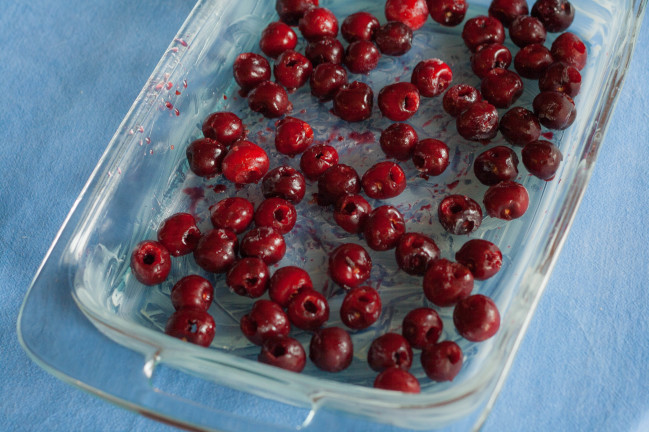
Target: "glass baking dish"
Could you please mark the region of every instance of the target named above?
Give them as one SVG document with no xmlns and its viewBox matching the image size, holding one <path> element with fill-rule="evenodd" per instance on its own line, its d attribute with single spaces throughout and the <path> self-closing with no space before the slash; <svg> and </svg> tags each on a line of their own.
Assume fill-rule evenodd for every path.
<svg viewBox="0 0 649 432">
<path fill-rule="evenodd" d="M 441 109 L 441 98 L 423 99 L 419 112 L 409 121 L 421 137 L 440 138 L 451 147 L 452 163 L 442 177 L 421 178 L 410 161 L 401 164 L 408 177 L 408 189 L 398 197 L 386 201 L 405 214 L 408 231 L 424 232 L 436 241 L 444 257 L 450 259 L 467 238 L 486 238 L 503 250 L 503 269 L 492 279 L 477 283 L 474 291 L 494 298 L 502 315 L 501 329 L 494 338 L 480 344 L 468 343 L 454 331 L 450 308 L 438 309 L 446 325 L 442 338 L 456 340 L 464 350 L 464 368 L 453 382 L 441 384 L 427 380 L 416 355 L 412 371 L 422 384 L 422 394 L 412 395 L 372 389 L 374 374 L 365 363 L 366 350 L 374 337 L 388 330 L 398 331 L 405 312 L 425 304 L 420 279 L 396 270 L 392 251 L 371 253 L 374 266 L 369 284 L 379 289 L 384 306 L 380 321 L 365 331 L 353 332 L 355 358 L 349 369 L 337 374 L 322 373 L 309 363 L 301 375 L 257 363 L 258 348 L 247 341 L 238 330 L 238 320 L 250 307 L 253 301 L 228 292 L 223 276 L 209 276 L 215 285 L 215 303 L 210 310 L 217 324 L 217 335 L 209 350 L 164 335 L 163 328 L 173 310 L 168 296 L 174 281 L 191 272 L 202 273 L 189 257 L 175 259 L 169 279 L 158 287 L 145 288 L 130 274 L 129 259 L 134 245 L 144 239 L 153 239 L 161 221 L 178 210 L 195 213 L 202 231 L 209 229 L 209 206 L 228 195 L 246 196 L 257 204 L 262 200 L 258 184 L 238 189 L 221 179 L 202 180 L 189 172 L 185 156 L 187 143 L 201 136 L 200 125 L 209 112 L 228 110 L 237 113 L 248 127 L 248 139 L 267 148 L 273 166 L 287 164 L 297 167 L 299 160 L 277 154 L 272 143 L 275 122 L 250 113 L 232 78 L 231 65 L 239 52 L 258 51 L 259 34 L 266 24 L 277 19 L 273 1 L 243 0 L 234 3 L 210 0 L 199 1 L 161 60 L 116 133 L 55 239 L 27 294 L 18 321 L 19 338 L 25 349 L 37 363 L 58 377 L 120 405 L 165 422 L 197 430 L 323 430 L 361 422 L 388 423 L 402 428 L 464 430 L 481 426 L 497 396 L 562 245 L 588 181 L 629 61 L 647 1 L 575 0 L 576 18 L 570 29 L 587 43 L 589 57 L 576 103 L 578 114 L 574 125 L 562 132 L 544 130 L 544 137 L 559 146 L 565 158 L 555 179 L 548 183 L 528 175 L 522 166 L 518 180 L 530 191 L 530 208 L 523 218 L 507 223 L 486 217 L 480 229 L 467 237 L 448 236 L 436 221 L 436 205 L 448 193 L 465 193 L 480 202 L 486 188 L 470 173 L 475 152 L 483 146 L 458 138 L 452 118 Z M 298 226 L 285 237 L 289 248 L 280 265 L 300 265 L 309 271 L 316 287 L 328 296 L 332 312 L 328 325 L 341 325 L 337 314 L 343 293 L 326 275 L 326 255 L 338 244 L 351 241 L 363 244 L 361 236 L 349 236 L 336 226 L 330 212 L 309 200 L 317 188 L 310 182 L 305 200 L 298 205 Z M 385 159 L 378 145 L 379 132 L 391 123 L 376 110 L 370 120 L 350 125 L 329 114 L 330 104 L 317 105 L 306 86 L 290 95 L 294 115 L 312 124 L 317 141 L 337 146 L 342 162 L 354 166 L 360 174 L 377 161 Z M 371 75 L 349 75 L 372 86 L 376 95 L 384 84 L 409 79 L 413 65 L 425 58 L 442 58 L 454 70 L 454 83 L 480 84 L 469 68 L 468 53 L 460 36 L 462 26 L 446 29 L 430 21 L 415 34 L 412 51 L 401 57 L 383 57 Z M 383 1 L 321 1 L 341 19 L 358 10 L 372 11 L 383 23 Z M 534 81 L 524 80 L 525 92 L 516 105 L 529 107 L 537 91 Z M 467 18 L 486 13 L 489 1 L 471 1 Z M 308 346 L 309 333 L 293 331 L 292 335 Z M 500 134 L 489 146 L 505 143 Z M 253 411 L 239 405 L 260 407 Z"/>
</svg>

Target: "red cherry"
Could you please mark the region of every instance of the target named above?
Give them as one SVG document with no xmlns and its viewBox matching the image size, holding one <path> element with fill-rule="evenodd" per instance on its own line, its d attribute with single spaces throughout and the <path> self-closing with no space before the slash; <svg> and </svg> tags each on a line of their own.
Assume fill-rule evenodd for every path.
<svg viewBox="0 0 649 432">
<path fill-rule="evenodd" d="M 249 141 L 242 140 L 234 144 L 223 159 L 222 166 L 224 177 L 230 181 L 237 184 L 246 184 L 258 182 L 266 173 L 269 167 L 269 160 L 266 151 L 257 145 Z"/>
<path fill-rule="evenodd" d="M 338 372 L 347 368 L 351 364 L 353 357 L 353 344 L 348 332 L 339 327 L 329 327 L 318 331 L 312 336 L 309 351 L 309 357 L 314 364 L 320 369 L 329 372 Z"/>
<path fill-rule="evenodd" d="M 406 371 L 410 369 L 412 362 L 413 354 L 411 346 L 403 336 L 397 333 L 386 333 L 374 340 L 370 346 L 368 351 L 367 358 L 370 367 L 374 370 L 379 372 L 391 367 L 398 367 Z"/>
<path fill-rule="evenodd" d="M 411 77 L 411 83 L 415 85 L 422 96 L 429 97 L 434 97 L 444 92 L 449 86 L 453 76 L 452 72 L 449 66 L 440 59 L 428 59 L 418 63 L 413 70 Z"/>
<path fill-rule="evenodd" d="M 201 234 L 196 224 L 195 218 L 191 214 L 185 213 L 176 213 L 163 221 L 158 230 L 157 236 L 160 243 L 164 245 L 171 255 L 175 257 L 186 255 L 192 252 L 196 246 Z"/>
<path fill-rule="evenodd" d="M 304 349 L 298 340 L 286 336 L 275 336 L 266 339 L 262 345 L 261 351 L 258 357 L 259 362 L 267 364 L 294 372 L 301 372 L 304 368 L 306 364 L 306 355 Z"/>
<path fill-rule="evenodd" d="M 385 15 L 388 21 L 400 21 L 407 25 L 414 30 L 421 28 L 425 23 L 429 13 L 427 5 L 425 0 L 387 0 L 385 4 Z"/>
<path fill-rule="evenodd" d="M 208 232 L 201 237 L 193 253 L 194 258 L 197 264 L 206 271 L 216 273 L 225 273 L 235 262 L 238 249 L 238 240 L 235 233 L 228 229 L 217 228 Z"/>
<path fill-rule="evenodd" d="M 294 296 L 302 289 L 313 289 L 313 284 L 309 275 L 306 271 L 298 267 L 292 266 L 288 266 L 277 269 L 270 279 L 269 288 L 269 294 L 270 298 L 284 308 L 286 308 Z"/>
<path fill-rule="evenodd" d="M 215 335 L 215 324 L 213 318 L 206 312 L 198 309 L 188 308 L 183 308 L 171 315 L 165 326 L 165 333 L 169 335 L 200 346 L 209 347 Z"/>
<path fill-rule="evenodd" d="M 437 259 L 430 264 L 424 276 L 423 283 L 423 288 L 426 298 L 434 304 L 441 307 L 451 306 L 455 304 L 460 300 L 470 295 L 474 285 L 474 278 L 470 270 L 462 264 L 444 259 Z"/>
<path fill-rule="evenodd" d="M 329 319 L 329 306 L 325 297 L 320 292 L 308 288 L 299 290 L 296 295 L 291 298 L 287 307 L 287 314 L 290 321 L 293 325 L 303 330 L 313 331 L 321 327 Z"/>
<path fill-rule="evenodd" d="M 475 280 L 485 280 L 495 275 L 500 269 L 502 265 L 502 254 L 499 248 L 492 242 L 482 239 L 471 239 L 464 244 L 455 254 L 455 258 L 457 262 L 462 264 L 470 270 Z"/>
<path fill-rule="evenodd" d="M 274 264 L 280 261 L 283 257 L 286 251 L 286 245 L 283 237 L 278 231 L 271 227 L 263 226 L 248 231 L 241 241 L 241 255 L 245 257 L 259 257 L 268 265 Z"/>
<path fill-rule="evenodd" d="M 262 259 L 255 257 L 249 257 L 238 260 L 228 271 L 226 275 L 226 283 L 230 289 L 238 295 L 253 298 L 261 297 L 266 291 L 269 279 L 269 271 Z"/>
<path fill-rule="evenodd" d="M 256 345 L 261 345 L 267 340 L 279 336 L 288 336 L 290 329 L 290 324 L 287 316 L 279 305 L 269 300 L 261 299 L 254 303 L 249 313 L 243 316 L 240 321 L 240 329 L 249 341 Z"/>
<path fill-rule="evenodd" d="M 297 218 L 297 213 L 294 206 L 288 201 L 282 198 L 268 198 L 260 204 L 255 212 L 254 218 L 256 226 L 261 227 L 272 227 L 282 235 L 289 233 L 295 225 Z"/>
<path fill-rule="evenodd" d="M 362 232 L 366 218 L 372 210 L 371 205 L 361 195 L 355 194 L 341 196 L 336 202 L 333 215 L 337 224 L 346 231 L 354 234 Z"/>
<path fill-rule="evenodd" d="M 411 311 L 404 317 L 402 325 L 402 334 L 408 341 L 412 348 L 422 349 L 427 345 L 436 343 L 441 335 L 443 328 L 443 323 L 437 312 L 433 309 L 425 307 L 421 307 Z"/>
<path fill-rule="evenodd" d="M 297 44 L 297 36 L 291 27 L 282 22 L 272 22 L 263 30 L 261 36 L 259 44 L 261 50 L 269 57 L 275 58 L 287 50 L 293 50 Z"/>
<path fill-rule="evenodd" d="M 171 260 L 169 252 L 163 244 L 155 241 L 144 241 L 139 243 L 134 249 L 131 256 L 131 271 L 138 281 L 146 285 L 156 285 L 166 280 L 171 268 Z"/>
<path fill-rule="evenodd" d="M 377 163 L 368 169 L 363 175 L 361 182 L 363 190 L 368 197 L 375 199 L 386 199 L 395 197 L 405 190 L 406 186 L 406 177 L 402 168 L 397 163 L 386 161 Z"/>
<path fill-rule="evenodd" d="M 213 286 L 208 280 L 198 275 L 190 275 L 184 277 L 177 282 L 173 287 L 170 295 L 172 304 L 175 310 L 179 310 L 185 308 L 189 308 L 198 309 L 203 311 L 207 311 L 212 303 L 213 295 Z"/>
<path fill-rule="evenodd" d="M 238 140 L 243 138 L 245 133 L 245 128 L 240 118 L 235 114 L 231 112 L 216 112 L 209 115 L 202 124 L 202 131 L 205 137 L 213 139 L 227 146 L 231 145 Z"/>
<path fill-rule="evenodd" d="M 329 274 L 335 282 L 345 287 L 354 287 L 359 285 L 366 281 L 370 275 L 372 267 L 372 261 L 370 256 L 362 246 L 354 243 L 347 243 L 337 247 L 329 256 L 328 264 Z"/>
<path fill-rule="evenodd" d="M 446 381 L 452 381 L 460 371 L 463 363 L 463 354 L 461 349 L 454 341 L 444 341 L 439 343 L 427 345 L 423 350 L 421 356 L 421 362 L 426 374 L 431 380 L 439 382 Z"/>
<path fill-rule="evenodd" d="M 254 213 L 254 208 L 252 203 L 245 198 L 237 197 L 230 197 L 220 201 L 210 207 L 210 219 L 214 228 L 224 228 L 232 230 L 234 233 L 239 234 L 246 230 L 253 219 Z"/>
<path fill-rule="evenodd" d="M 411 374 L 397 367 L 396 367 L 386 369 L 377 376 L 373 384 L 374 388 L 376 388 L 385 390 L 398 391 L 406 393 L 420 393 L 420 385 L 418 379 Z"/>
<path fill-rule="evenodd" d="M 500 317 L 498 309 L 492 299 L 481 294 L 477 294 L 462 299 L 455 307 L 453 313 L 453 321 L 456 328 L 460 334 L 466 339 L 473 342 L 480 342 L 493 337 L 498 330 L 500 325 Z"/>
<path fill-rule="evenodd" d="M 210 138 L 201 138 L 192 142 L 186 149 L 186 155 L 190 169 L 193 173 L 201 177 L 211 178 L 222 172 L 222 162 L 226 154 L 227 150 L 225 145 L 217 141 Z"/>
<path fill-rule="evenodd" d="M 300 168 L 306 177 L 310 180 L 317 180 L 320 176 L 322 174 L 330 168 L 338 164 L 339 158 L 338 154 L 335 148 L 326 144 L 318 144 L 307 149 L 302 155 L 300 161 Z"/>
<path fill-rule="evenodd" d="M 355 330 L 365 329 L 377 321 L 381 313 L 381 299 L 379 294 L 374 288 L 367 286 L 353 288 L 347 292 L 340 308 L 340 314 L 342 322 L 348 327 Z"/>
<path fill-rule="evenodd" d="M 405 222 L 400 212 L 395 208 L 388 205 L 384 205 L 373 210 L 369 215 L 365 224 L 364 231 L 364 237 L 369 247 L 374 250 L 381 251 L 388 250 L 396 247 L 399 239 L 405 232 Z"/>
<path fill-rule="evenodd" d="M 356 122 L 368 119 L 371 115 L 373 104 L 373 90 L 366 84 L 355 80 L 354 82 L 342 85 L 335 94 L 333 98 L 333 113 L 342 119 L 351 122 Z"/>
</svg>

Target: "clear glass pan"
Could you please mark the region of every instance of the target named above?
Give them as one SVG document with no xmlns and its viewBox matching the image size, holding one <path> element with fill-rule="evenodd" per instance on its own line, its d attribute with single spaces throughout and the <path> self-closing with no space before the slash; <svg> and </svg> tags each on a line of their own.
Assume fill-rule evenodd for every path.
<svg viewBox="0 0 649 432">
<path fill-rule="evenodd" d="M 273 1 L 241 0 L 233 4 L 218 0 L 199 2 L 171 44 L 116 133 L 52 245 L 24 301 L 18 323 L 21 343 L 36 362 L 58 377 L 120 405 L 170 423 L 200 430 L 241 430 L 244 426 L 269 430 L 325 430 L 361 419 L 415 429 L 448 428 L 462 430 L 480 427 L 495 400 L 561 248 L 589 178 L 628 64 L 647 1 L 574 1 L 577 16 L 570 30 L 587 42 L 589 56 L 577 102 L 578 116 L 572 127 L 560 133 L 545 131 L 545 136 L 561 148 L 565 159 L 555 179 L 547 183 L 527 175 L 522 166 L 518 180 L 530 191 L 531 207 L 523 218 L 506 223 L 488 217 L 471 237 L 492 240 L 504 252 L 504 266 L 496 277 L 476 284 L 475 291 L 493 297 L 502 313 L 501 329 L 493 339 L 480 344 L 467 343 L 452 330 L 451 307 L 439 310 L 446 324 L 443 338 L 457 340 L 466 354 L 463 370 L 452 383 L 436 384 L 426 379 L 416 357 L 412 371 L 422 382 L 422 394 L 410 395 L 372 389 L 374 374 L 364 362 L 370 340 L 387 330 L 398 331 L 404 313 L 425 303 L 418 278 L 397 271 L 392 252 L 371 253 L 375 266 L 369 283 L 381 291 L 384 309 L 378 324 L 353 335 L 356 355 L 351 367 L 340 374 L 327 374 L 310 365 L 299 375 L 256 363 L 257 350 L 238 331 L 238 320 L 253 302 L 229 292 L 221 276 L 212 276 L 217 300 L 210 310 L 217 323 L 217 336 L 209 350 L 167 336 L 161 331 L 173 309 L 168 297 L 173 281 L 197 269 L 191 257 L 175 259 L 169 280 L 158 287 L 144 289 L 130 274 L 129 257 L 135 243 L 153 237 L 160 222 L 176 211 L 193 211 L 203 231 L 209 229 L 209 205 L 228 195 L 246 196 L 258 204 L 262 198 L 257 184 L 237 189 L 220 178 L 205 181 L 188 172 L 184 149 L 189 142 L 201 136 L 200 123 L 211 111 L 230 110 L 240 114 L 247 126 L 249 139 L 267 148 L 273 165 L 286 164 L 297 166 L 298 160 L 277 155 L 271 142 L 274 122 L 250 113 L 232 78 L 231 65 L 239 52 L 256 51 L 260 30 L 276 18 Z M 406 217 L 408 230 L 424 232 L 435 239 L 445 257 L 449 259 L 466 239 L 446 235 L 436 221 L 437 203 L 448 193 L 464 193 L 480 201 L 485 189 L 471 174 L 473 155 L 483 147 L 458 138 L 451 118 L 442 111 L 440 98 L 423 100 L 419 113 L 409 121 L 421 136 L 441 139 L 451 147 L 452 164 L 440 178 L 420 178 L 411 162 L 403 163 L 409 186 L 403 195 L 385 202 L 398 207 Z M 298 225 L 286 238 L 289 251 L 280 265 L 299 265 L 308 269 L 317 287 L 329 297 L 332 313 L 328 325 L 340 325 L 337 313 L 343 295 L 326 275 L 326 255 L 338 244 L 351 241 L 363 244 L 361 237 L 345 235 L 334 223 L 330 212 L 308 201 L 317 188 L 309 183 L 307 197 L 298 207 Z M 311 123 L 317 140 L 337 146 L 342 162 L 354 166 L 360 174 L 384 157 L 377 143 L 380 132 L 390 123 L 376 111 L 370 121 L 348 125 L 329 114 L 329 105 L 318 106 L 305 87 L 292 94 L 293 115 Z M 480 84 L 471 72 L 459 27 L 448 29 L 429 21 L 415 36 L 412 51 L 400 58 L 384 57 L 370 76 L 350 76 L 373 85 L 374 91 L 395 80 L 409 80 L 412 66 L 422 59 L 436 57 L 445 60 L 454 70 L 454 83 Z M 271 411 L 258 418 L 224 398 L 215 401 L 207 396 L 218 386 L 232 398 L 294 405 Z M 332 1 L 325 3 L 339 18 L 364 9 L 382 18 L 382 2 L 363 0 L 354 2 Z M 529 107 L 537 91 L 534 81 L 525 80 L 525 93 L 516 105 Z M 485 14 L 489 1 L 471 1 L 468 17 Z M 308 346 L 309 334 L 294 332 L 294 336 Z M 505 143 L 499 135 L 489 146 Z"/>
</svg>

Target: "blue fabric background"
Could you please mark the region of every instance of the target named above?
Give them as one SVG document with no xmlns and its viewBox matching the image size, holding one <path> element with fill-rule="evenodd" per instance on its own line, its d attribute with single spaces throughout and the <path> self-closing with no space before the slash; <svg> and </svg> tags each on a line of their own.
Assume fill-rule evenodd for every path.
<svg viewBox="0 0 649 432">
<path fill-rule="evenodd" d="M 17 431 L 169 431 L 174 429 L 116 407 L 57 380 L 32 363 L 18 344 L 15 325 L 19 308 L 29 284 L 58 229 L 115 130 L 193 5 L 192 0 L 140 1 L 33 0 L 29 2 L 0 1 L 0 66 L 2 111 L 0 115 L 0 366 L 4 374 L 0 382 L 0 430 Z M 634 57 L 593 176 L 571 232 L 503 390 L 483 430 L 487 431 L 649 431 L 649 263 L 647 217 L 649 211 L 647 165 L 649 158 L 649 26 L 645 20 Z M 354 423 L 355 430 L 390 431 L 394 428 Z"/>
</svg>

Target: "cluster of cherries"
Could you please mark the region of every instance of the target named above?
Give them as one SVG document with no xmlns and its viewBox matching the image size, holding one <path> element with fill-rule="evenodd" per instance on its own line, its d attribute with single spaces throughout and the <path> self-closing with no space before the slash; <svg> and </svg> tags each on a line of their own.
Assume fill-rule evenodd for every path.
<svg viewBox="0 0 649 432">
<path fill-rule="evenodd" d="M 243 197 L 229 197 L 210 207 L 211 230 L 201 234 L 191 213 L 177 213 L 164 221 L 158 231 L 158 241 L 143 241 L 133 250 L 131 265 L 134 276 L 147 286 L 164 282 L 171 268 L 171 257 L 192 253 L 196 264 L 209 273 L 226 273 L 226 283 L 233 292 L 257 300 L 240 322 L 241 331 L 253 343 L 261 346 L 259 361 L 299 373 L 306 365 L 306 352 L 299 341 L 289 336 L 292 326 L 312 333 L 308 356 L 319 369 L 335 373 L 350 366 L 354 347 L 348 331 L 340 327 L 324 327 L 330 314 L 327 298 L 315 288 L 307 271 L 295 266 L 280 267 L 271 275 L 268 267 L 280 261 L 287 250 L 283 236 L 293 229 L 297 216 L 295 206 L 304 198 L 306 181 L 317 181 L 317 204 L 333 207 L 334 221 L 350 234 L 361 234 L 369 248 L 378 252 L 394 249 L 397 266 L 408 274 L 421 276 L 424 296 L 437 307 L 454 307 L 453 322 L 460 336 L 477 343 L 493 336 L 501 325 L 498 309 L 489 297 L 472 293 L 475 280 L 485 280 L 497 274 L 503 262 L 498 246 L 484 239 L 470 239 L 455 253 L 455 261 L 443 259 L 435 242 L 423 233 L 407 232 L 403 216 L 394 206 L 382 205 L 374 209 L 360 193 L 377 200 L 399 196 L 406 187 L 406 175 L 397 162 L 378 162 L 360 176 L 352 166 L 340 163 L 335 147 L 325 144 L 313 145 L 314 134 L 310 124 L 288 115 L 276 123 L 275 148 L 281 155 L 300 156 L 300 171 L 284 164 L 271 170 L 267 151 L 246 139 L 245 124 L 232 112 L 216 112 L 207 117 L 202 125 L 203 137 L 191 143 L 186 152 L 191 171 L 206 179 L 219 175 L 236 184 L 260 183 L 264 199 L 257 207 Z M 541 127 L 560 130 L 572 125 L 576 112 L 572 98 L 578 93 L 587 53 L 584 43 L 572 33 L 561 34 L 548 50 L 543 44 L 547 32 L 562 32 L 573 22 L 574 9 L 566 0 L 537 0 L 529 16 L 526 0 L 492 0 L 488 15 L 466 20 L 461 38 L 472 53 L 471 68 L 482 80 L 480 90 L 463 83 L 449 87 L 453 71 L 440 59 L 423 60 L 414 67 L 410 81 L 386 85 L 377 95 L 380 113 L 394 122 L 380 135 L 380 145 L 387 158 L 410 161 L 425 175 L 439 176 L 449 165 L 449 147 L 437 139 L 419 139 L 413 127 L 404 122 L 417 112 L 421 97 L 443 96 L 443 109 L 456 119 L 457 131 L 464 139 L 486 143 L 499 132 L 514 146 L 522 146 L 522 162 L 530 173 L 546 181 L 553 178 L 563 157 L 557 146 L 540 139 Z M 424 25 L 429 14 L 441 25 L 454 26 L 463 21 L 467 8 L 465 0 L 386 0 L 386 25 L 367 12 L 353 13 L 343 21 L 340 32 L 349 45 L 345 48 L 337 38 L 339 24 L 333 13 L 313 0 L 276 0 L 280 20 L 263 29 L 259 49 L 275 61 L 272 71 L 267 59 L 256 53 L 243 53 L 234 61 L 233 74 L 251 110 L 270 118 L 282 117 L 293 109 L 287 94 L 309 82 L 312 94 L 322 102 L 332 101 L 332 113 L 349 122 L 369 119 L 375 98 L 369 85 L 358 81 L 348 82 L 347 73 L 368 73 L 376 67 L 381 55 L 399 56 L 409 51 L 414 31 Z M 374 387 L 407 392 L 419 392 L 419 381 L 409 373 L 415 349 L 421 349 L 421 363 L 428 377 L 436 381 L 452 380 L 462 367 L 463 353 L 455 341 L 440 341 L 443 323 L 434 308 L 422 307 L 410 311 L 403 319 L 401 334 L 389 332 L 375 339 L 368 352 L 368 365 L 378 373 Z M 381 314 L 381 298 L 377 290 L 364 284 L 369 279 L 373 263 L 365 247 L 355 243 L 343 243 L 329 254 L 329 276 L 347 291 L 339 311 L 342 323 L 351 330 L 362 330 L 374 324 Z M 530 203 L 526 189 L 516 181 L 518 157 L 510 147 L 498 145 L 478 155 L 473 164 L 478 181 L 489 186 L 482 201 L 489 216 L 509 220 L 522 216 Z M 209 280 L 195 274 L 178 280 L 170 296 L 175 310 L 164 328 L 167 334 L 208 347 L 214 336 L 215 322 L 208 313 L 214 290 Z M 450 234 L 463 235 L 477 230 L 483 217 L 481 205 L 466 195 L 447 195 L 438 206 L 438 220 Z M 522 78 L 538 79 L 540 92 L 533 102 L 533 111 L 517 106 L 499 118 L 498 109 L 509 108 L 523 92 Z M 513 57 L 504 43 L 505 27 L 519 50 L 514 59 L 515 72 L 508 70 Z M 294 50 L 297 43 L 295 24 L 308 43 L 304 55 Z M 258 299 L 268 292 L 270 300 Z"/>
</svg>

